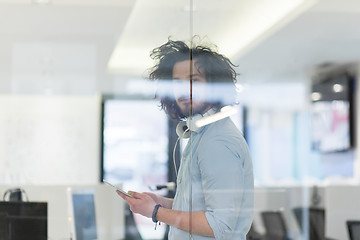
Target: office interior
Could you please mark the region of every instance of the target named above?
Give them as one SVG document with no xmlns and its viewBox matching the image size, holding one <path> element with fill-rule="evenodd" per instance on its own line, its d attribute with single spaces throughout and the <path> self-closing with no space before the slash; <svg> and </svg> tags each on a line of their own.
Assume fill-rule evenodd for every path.
<svg viewBox="0 0 360 240">
<path fill-rule="evenodd" d="M 254 219 L 249 239 L 359 239 L 360 205 L 360 159 L 358 147 L 359 132 L 359 90 L 358 83 L 360 51 L 360 2 L 355 0 L 243 0 L 183 0 L 0 0 L 0 191 L 2 202 L 46 202 L 45 223 L 47 239 L 74 239 L 74 219 L 71 192 L 91 191 L 98 239 L 125 239 L 133 233 L 133 239 L 166 239 L 167 227 L 164 223 L 155 230 L 151 220 L 130 213 L 125 203 L 103 179 L 127 190 L 153 191 L 159 194 L 172 196 L 175 186 L 174 154 L 176 166 L 186 141 L 182 141 L 174 152 L 176 137 L 173 132 L 177 122 L 171 120 L 159 108 L 159 100 L 155 98 L 157 84 L 146 78 L 153 62 L 149 55 L 150 51 L 170 39 L 189 41 L 194 36 L 201 42 L 215 47 L 235 64 L 238 74 L 236 111 L 231 117 L 248 142 L 254 167 Z M 311 220 L 313 213 L 317 214 L 315 223 Z M 313 227 L 321 229 L 313 235 Z"/>
</svg>

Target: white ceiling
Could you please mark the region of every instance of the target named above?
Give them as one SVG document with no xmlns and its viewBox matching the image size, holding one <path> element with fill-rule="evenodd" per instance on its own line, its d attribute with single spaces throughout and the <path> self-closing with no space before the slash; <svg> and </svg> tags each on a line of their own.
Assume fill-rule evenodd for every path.
<svg viewBox="0 0 360 240">
<path fill-rule="evenodd" d="M 249 82 L 284 81 L 289 81 L 293 80 L 302 81 L 306 80 L 317 71 L 318 67 L 324 64 L 345 65 L 351 63 L 359 62 L 360 56 L 360 31 L 357 30 L 360 23 L 360 1 L 354 0 L 347 0 L 343 1 L 335 0 L 322 0 L 294 20 L 259 44 L 244 56 L 237 60 L 244 80 Z"/>
<path fill-rule="evenodd" d="M 36 4 L 34 0 L 0 0 L 0 93 L 50 93 L 67 94 L 122 93 L 141 80 L 145 70 L 135 73 L 125 71 L 112 74 L 108 72 L 107 65 L 118 42 L 126 34 L 126 43 L 144 50 L 147 56 L 149 47 L 155 47 L 167 40 L 165 36 L 180 36 L 178 32 L 199 33 L 204 36 L 207 32 L 199 29 L 208 29 L 209 40 L 217 44 L 213 39 L 220 41 L 220 36 L 229 35 L 232 28 L 222 22 L 237 22 L 249 12 L 254 0 L 213 0 L 205 5 L 199 5 L 199 1 L 183 1 L 151 0 L 154 4 L 143 5 L 147 1 L 137 0 L 53 0 L 48 4 Z M 247 83 L 288 82 L 308 81 L 310 74 L 318 64 L 329 63 L 343 64 L 358 61 L 360 54 L 360 31 L 357 30 L 360 25 L 360 0 L 318 0 L 313 6 L 298 12 L 277 27 L 248 46 L 246 50 L 232 56 L 232 60 L 239 65 L 238 70 L 241 74 L 239 80 Z M 148 32 L 135 30 L 134 24 L 145 29 L 156 29 Z M 192 21 L 190 17 L 190 2 L 193 2 Z M 232 43 L 240 42 L 239 36 L 234 36 Z M 146 57 L 138 62 L 148 62 L 150 58 Z M 257 2 L 267 2 L 275 0 L 262 0 Z M 125 84 L 130 80 L 132 84 Z"/>
</svg>

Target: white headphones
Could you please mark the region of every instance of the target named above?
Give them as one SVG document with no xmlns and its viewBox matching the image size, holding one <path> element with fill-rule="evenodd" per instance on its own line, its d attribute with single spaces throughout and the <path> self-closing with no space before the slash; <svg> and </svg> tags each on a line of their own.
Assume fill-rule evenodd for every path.
<svg viewBox="0 0 360 240">
<path fill-rule="evenodd" d="M 178 138 L 175 144 L 173 151 L 173 160 L 176 177 L 177 179 L 177 171 L 175 159 L 175 154 L 176 148 L 178 143 L 181 138 L 185 139 L 190 137 L 192 131 L 193 132 L 197 132 L 203 127 L 198 127 L 196 124 L 197 121 L 203 118 L 207 117 L 216 113 L 215 109 L 212 108 L 205 113 L 203 115 L 199 114 L 193 115 L 195 116 L 188 117 L 186 121 L 182 121 L 177 124 L 176 131 Z"/>
<path fill-rule="evenodd" d="M 201 114 L 197 114 L 191 117 L 190 117 L 185 121 L 179 122 L 176 128 L 176 132 L 178 136 L 178 138 L 175 144 L 173 151 L 173 160 L 176 177 L 177 179 L 177 171 L 175 159 L 175 154 L 177 146 L 178 143 L 181 138 L 189 138 L 191 134 L 191 132 L 198 132 L 205 124 L 201 124 L 199 128 L 196 123 L 200 120 L 202 119 L 207 122 L 206 125 L 207 124 L 211 123 L 207 121 L 210 119 L 204 119 L 206 118 L 211 118 L 216 117 L 210 122 L 214 122 L 217 121 L 226 117 L 228 117 L 236 112 L 236 110 L 229 106 L 224 106 L 226 107 L 221 108 L 219 113 L 213 108 L 212 108 L 202 115 Z"/>
<path fill-rule="evenodd" d="M 202 115 L 201 114 L 197 114 L 187 118 L 187 119 L 188 120 L 179 122 L 176 128 L 176 132 L 179 137 L 185 139 L 190 137 L 191 132 L 197 132 L 203 127 L 198 127 L 196 124 L 197 121 L 205 117 L 207 117 L 216 113 L 215 109 L 212 108 Z"/>
</svg>

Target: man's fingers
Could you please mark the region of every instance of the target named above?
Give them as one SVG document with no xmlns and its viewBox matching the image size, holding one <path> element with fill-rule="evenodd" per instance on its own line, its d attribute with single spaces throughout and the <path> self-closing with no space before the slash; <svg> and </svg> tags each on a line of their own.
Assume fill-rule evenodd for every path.
<svg viewBox="0 0 360 240">
<path fill-rule="evenodd" d="M 135 198 L 138 198 L 136 199 L 142 198 L 140 193 L 132 191 L 129 191 L 127 192 Z"/>
<path fill-rule="evenodd" d="M 118 190 L 116 190 L 116 193 L 125 200 L 128 200 L 126 199 L 130 197 Z"/>
</svg>

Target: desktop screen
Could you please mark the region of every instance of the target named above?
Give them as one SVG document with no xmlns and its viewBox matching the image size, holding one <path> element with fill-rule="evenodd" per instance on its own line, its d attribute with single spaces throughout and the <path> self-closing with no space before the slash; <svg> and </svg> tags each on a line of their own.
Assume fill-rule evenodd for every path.
<svg viewBox="0 0 360 240">
<path fill-rule="evenodd" d="M 313 149 L 322 152 L 326 152 L 343 151 L 348 149 L 351 147 L 350 130 L 350 107 L 348 101 L 341 101 L 337 100 L 335 101 L 322 101 L 313 103 L 312 130 L 312 145 Z"/>
<path fill-rule="evenodd" d="M 22 240 L 29 239 L 29 236 L 32 236 L 31 239 L 38 240 L 47 240 L 47 202 L 0 202 L 0 239 L 17 240 Z"/>
<path fill-rule="evenodd" d="M 340 76 L 334 77 L 312 85 L 312 97 L 313 101 L 312 106 L 312 133 L 311 137 L 312 145 L 312 149 L 321 153 L 326 153 L 350 150 L 353 145 L 353 81 L 352 77 L 345 75 Z"/>
<path fill-rule="evenodd" d="M 121 183 L 126 190 L 133 189 L 140 191 L 147 191 L 149 186 L 153 186 L 165 184 L 168 180 L 168 120 L 166 114 L 159 109 L 159 104 L 157 100 L 144 100 L 104 99 L 103 122 L 103 158 L 102 171 L 103 179 L 115 184 Z M 141 165 L 141 170 L 138 169 Z"/>
<path fill-rule="evenodd" d="M 72 192 L 72 203 L 73 221 L 76 239 L 77 240 L 92 240 L 97 239 L 97 233 L 96 216 L 95 212 L 94 193 L 80 193 Z"/>
</svg>

